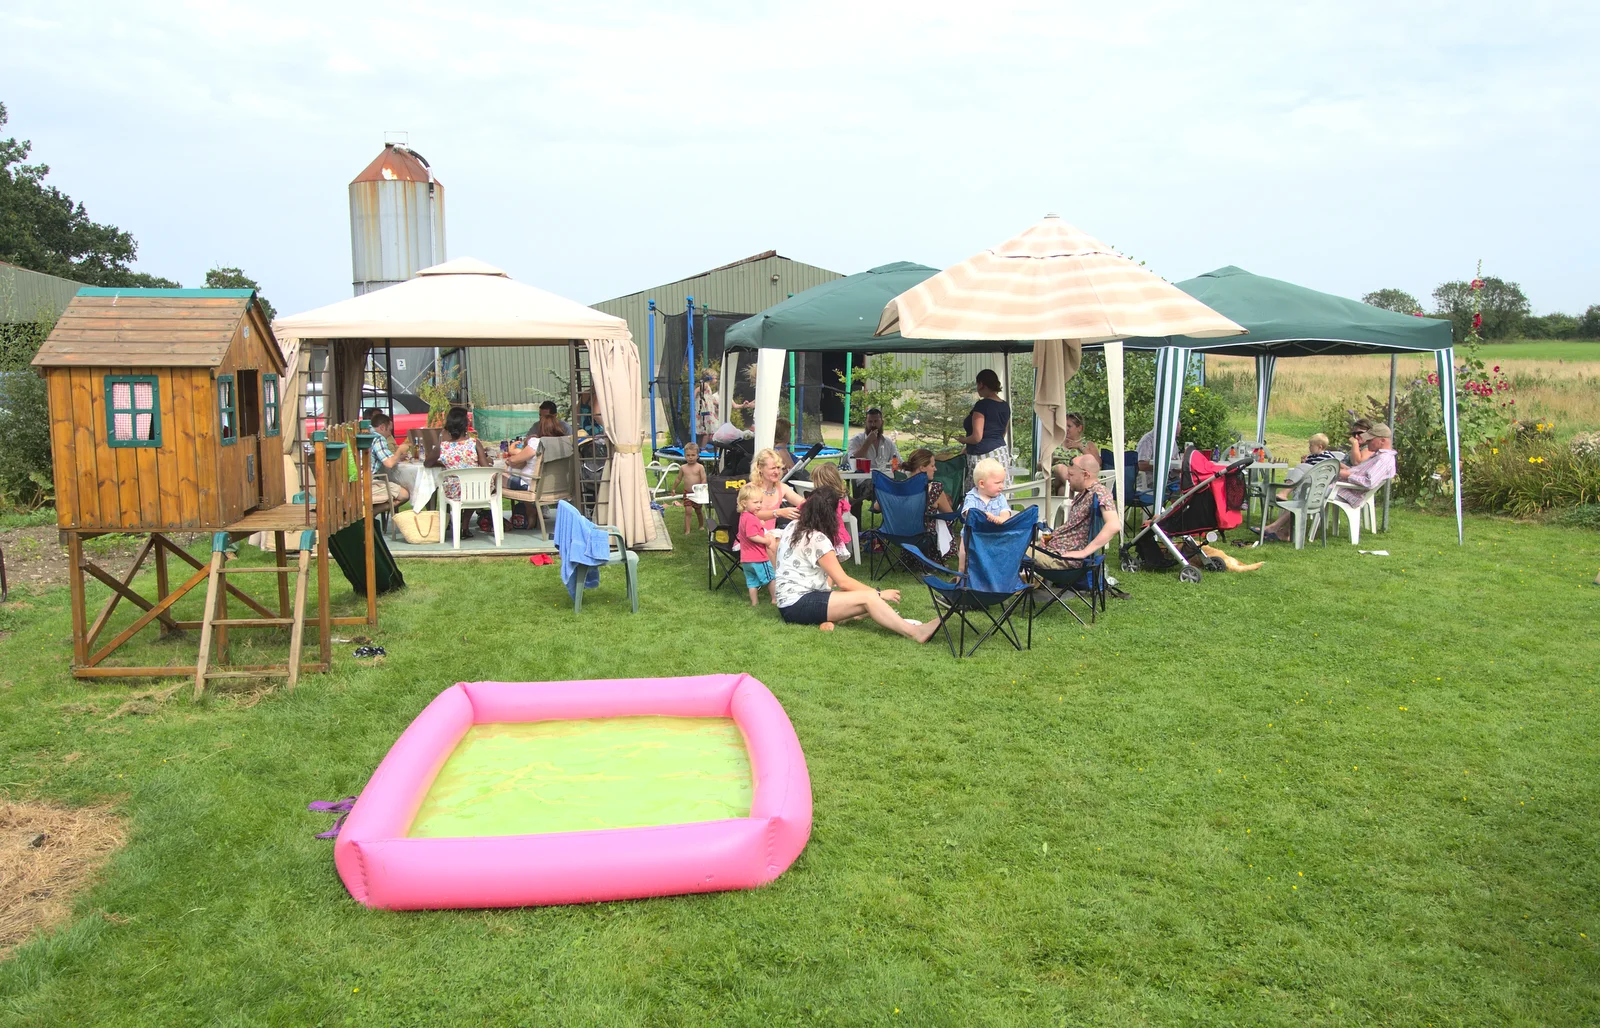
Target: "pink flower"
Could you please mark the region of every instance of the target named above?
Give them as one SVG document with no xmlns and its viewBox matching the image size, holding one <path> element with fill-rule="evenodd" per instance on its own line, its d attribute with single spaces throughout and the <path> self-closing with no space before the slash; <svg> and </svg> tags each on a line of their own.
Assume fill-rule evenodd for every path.
<svg viewBox="0 0 1600 1028">
<path fill-rule="evenodd" d="M 1471 281 L 1470 286 L 1472 290 L 1480 290 L 1484 288 L 1484 280 L 1476 278 Z"/>
</svg>

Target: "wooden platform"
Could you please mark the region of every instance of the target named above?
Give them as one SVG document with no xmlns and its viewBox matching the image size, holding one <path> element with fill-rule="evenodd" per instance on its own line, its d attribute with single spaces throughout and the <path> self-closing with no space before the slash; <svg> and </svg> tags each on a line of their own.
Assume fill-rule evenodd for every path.
<svg viewBox="0 0 1600 1028">
<path fill-rule="evenodd" d="M 228 533 L 251 534 L 258 532 L 293 531 L 315 528 L 315 514 L 303 504 L 290 503 L 267 509 L 252 512 L 223 529 Z"/>
</svg>

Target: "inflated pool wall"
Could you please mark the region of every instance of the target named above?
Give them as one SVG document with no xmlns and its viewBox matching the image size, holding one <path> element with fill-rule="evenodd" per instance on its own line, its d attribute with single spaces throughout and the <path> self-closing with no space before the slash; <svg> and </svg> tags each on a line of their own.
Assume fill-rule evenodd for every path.
<svg viewBox="0 0 1600 1028">
<path fill-rule="evenodd" d="M 531 683 L 461 682 L 439 694 L 404 731 L 375 771 L 340 832 L 334 849 L 337 871 L 353 898 L 370 907 L 390 909 L 478 908 L 591 902 L 758 887 L 780 876 L 805 848 L 812 820 L 812 791 L 800 743 L 781 704 L 763 684 L 748 675 L 724 674 L 674 678 Z M 438 772 L 473 725 L 638 716 L 731 718 L 745 737 L 754 783 L 749 816 L 680 824 L 506 836 L 408 837 L 409 830 Z"/>
</svg>

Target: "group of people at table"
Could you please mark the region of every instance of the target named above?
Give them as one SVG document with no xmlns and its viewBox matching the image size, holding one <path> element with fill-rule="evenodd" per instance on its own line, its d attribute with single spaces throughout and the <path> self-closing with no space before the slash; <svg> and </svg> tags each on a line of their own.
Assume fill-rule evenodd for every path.
<svg viewBox="0 0 1600 1028">
<path fill-rule="evenodd" d="M 918 642 L 928 641 L 939 627 L 902 617 L 894 607 L 902 599 L 899 590 L 877 588 L 850 577 L 840 560 L 849 555 L 845 518 L 855 507 L 837 464 L 825 463 L 809 468 L 812 488 L 805 497 L 783 479 L 794 461 L 786 449 L 770 448 L 755 454 L 749 482 L 739 490 L 737 538 L 750 602 L 756 607 L 764 588 L 785 622 L 832 630 L 837 622 L 865 617 L 891 631 Z M 1106 546 L 1122 527 L 1115 497 L 1101 477 L 1100 448 L 1085 438 L 1083 417 L 1067 414 L 1067 437 L 1052 455 L 1051 484 L 1072 497 L 1063 525 L 1040 536 L 1027 553 L 1038 566 L 1056 570 L 1071 570 Z M 1005 438 L 1011 415 L 994 372 L 985 370 L 976 379 L 978 397 L 963 426 L 967 489 L 959 504 L 962 516 L 973 510 L 996 523 L 1014 515 L 1005 491 L 1011 455 Z M 1342 459 L 1334 490 L 1344 500 L 1355 503 L 1396 472 L 1390 427 L 1363 420 L 1352 425 L 1346 454 L 1331 452 L 1325 434 L 1313 435 L 1305 461 L 1289 472 L 1279 498 L 1289 499 L 1309 468 L 1324 460 Z M 845 466 L 865 466 L 876 472 L 927 475 L 926 530 L 931 541 L 938 515 L 955 511 L 952 500 L 933 476 L 935 454 L 922 447 L 901 458 L 896 442 L 885 434 L 881 410 L 866 412 L 863 429 L 848 441 Z M 691 490 L 707 481 L 697 446 L 689 444 L 682 481 L 686 535 L 690 528 Z M 1154 428 L 1137 444 L 1138 489 L 1150 490 L 1156 480 Z M 1261 530 L 1263 541 L 1284 541 L 1291 514 L 1287 513 Z M 872 501 L 870 482 L 860 482 L 852 493 L 856 505 Z M 955 555 L 959 571 L 966 557 L 958 545 Z M 788 437 L 780 423 L 778 438 Z"/>
<path fill-rule="evenodd" d="M 783 478 L 794 462 L 784 449 L 767 448 L 754 455 L 749 482 L 739 490 L 737 539 L 751 606 L 758 606 L 764 589 L 784 621 L 832 630 L 837 623 L 864 617 L 893 632 L 920 643 L 932 637 L 940 626 L 902 617 L 895 608 L 902 598 L 899 589 L 881 589 L 856 580 L 845 571 L 840 559 L 849 555 L 845 517 L 874 498 L 870 482 L 858 482 L 852 496 L 836 463 L 811 465 L 809 494 L 804 496 Z M 996 373 L 985 369 L 976 379 L 978 398 L 965 421 L 966 490 L 958 511 L 974 511 L 993 522 L 1007 521 L 1014 513 L 1005 494 L 1011 458 L 1005 437 L 1011 414 Z M 1030 550 L 1030 558 L 1044 566 L 1070 569 L 1102 548 L 1121 529 L 1114 500 L 1098 480 L 1099 454 L 1087 448 L 1062 469 L 1063 480 L 1078 493 L 1095 493 L 1103 520 L 1098 532 L 1091 535 L 1092 504 L 1074 503 L 1063 526 L 1043 536 Z M 957 512 L 952 499 L 933 475 L 935 454 L 921 447 L 902 457 L 894 440 L 885 434 L 882 412 L 874 408 L 865 414 L 863 430 L 848 441 L 846 465 L 906 476 L 927 475 L 925 534 L 933 540 L 939 517 Z M 691 508 L 698 518 L 701 510 L 690 499 L 694 487 L 707 481 L 697 444 L 688 444 L 680 483 L 685 509 L 685 534 L 690 530 Z M 960 570 L 966 555 L 958 543 L 953 556 Z"/>
<path fill-rule="evenodd" d="M 372 490 L 373 506 L 400 504 L 410 498 L 410 490 L 394 478 L 404 462 L 445 470 L 497 466 L 508 470 L 508 483 L 514 488 L 526 488 L 528 481 L 517 474 L 532 474 L 531 466 L 539 452 L 538 439 L 571 436 L 571 425 L 559 417 L 555 403 L 546 401 L 540 405 L 538 419 L 518 441 L 508 442 L 496 460 L 472 433 L 468 411 L 463 407 L 452 407 L 446 414 L 440 432 L 437 454 L 426 452 L 412 439 L 409 454 L 396 443 L 392 417 L 378 408 L 370 408 L 362 413 L 374 431 L 372 454 L 375 472 Z M 449 499 L 460 499 L 459 483 L 446 476 L 442 485 L 443 495 Z M 463 525 L 461 538 L 472 538 L 472 533 Z"/>
</svg>

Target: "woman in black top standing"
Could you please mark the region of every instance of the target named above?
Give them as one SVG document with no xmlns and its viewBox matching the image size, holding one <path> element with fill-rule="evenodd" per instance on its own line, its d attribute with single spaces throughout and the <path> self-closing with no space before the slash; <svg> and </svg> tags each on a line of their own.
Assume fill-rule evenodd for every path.
<svg viewBox="0 0 1600 1028">
<path fill-rule="evenodd" d="M 959 440 L 965 444 L 966 466 L 964 490 L 971 488 L 973 469 L 979 460 L 989 457 L 998 460 L 1003 467 L 1010 468 L 1011 458 L 1006 438 L 1011 416 L 1009 404 L 1000 397 L 1000 379 L 992 369 L 982 369 L 976 377 L 976 386 L 979 396 L 963 423 L 966 435 Z M 1009 485 L 1010 474 L 1008 469 L 1007 480 Z"/>
</svg>

